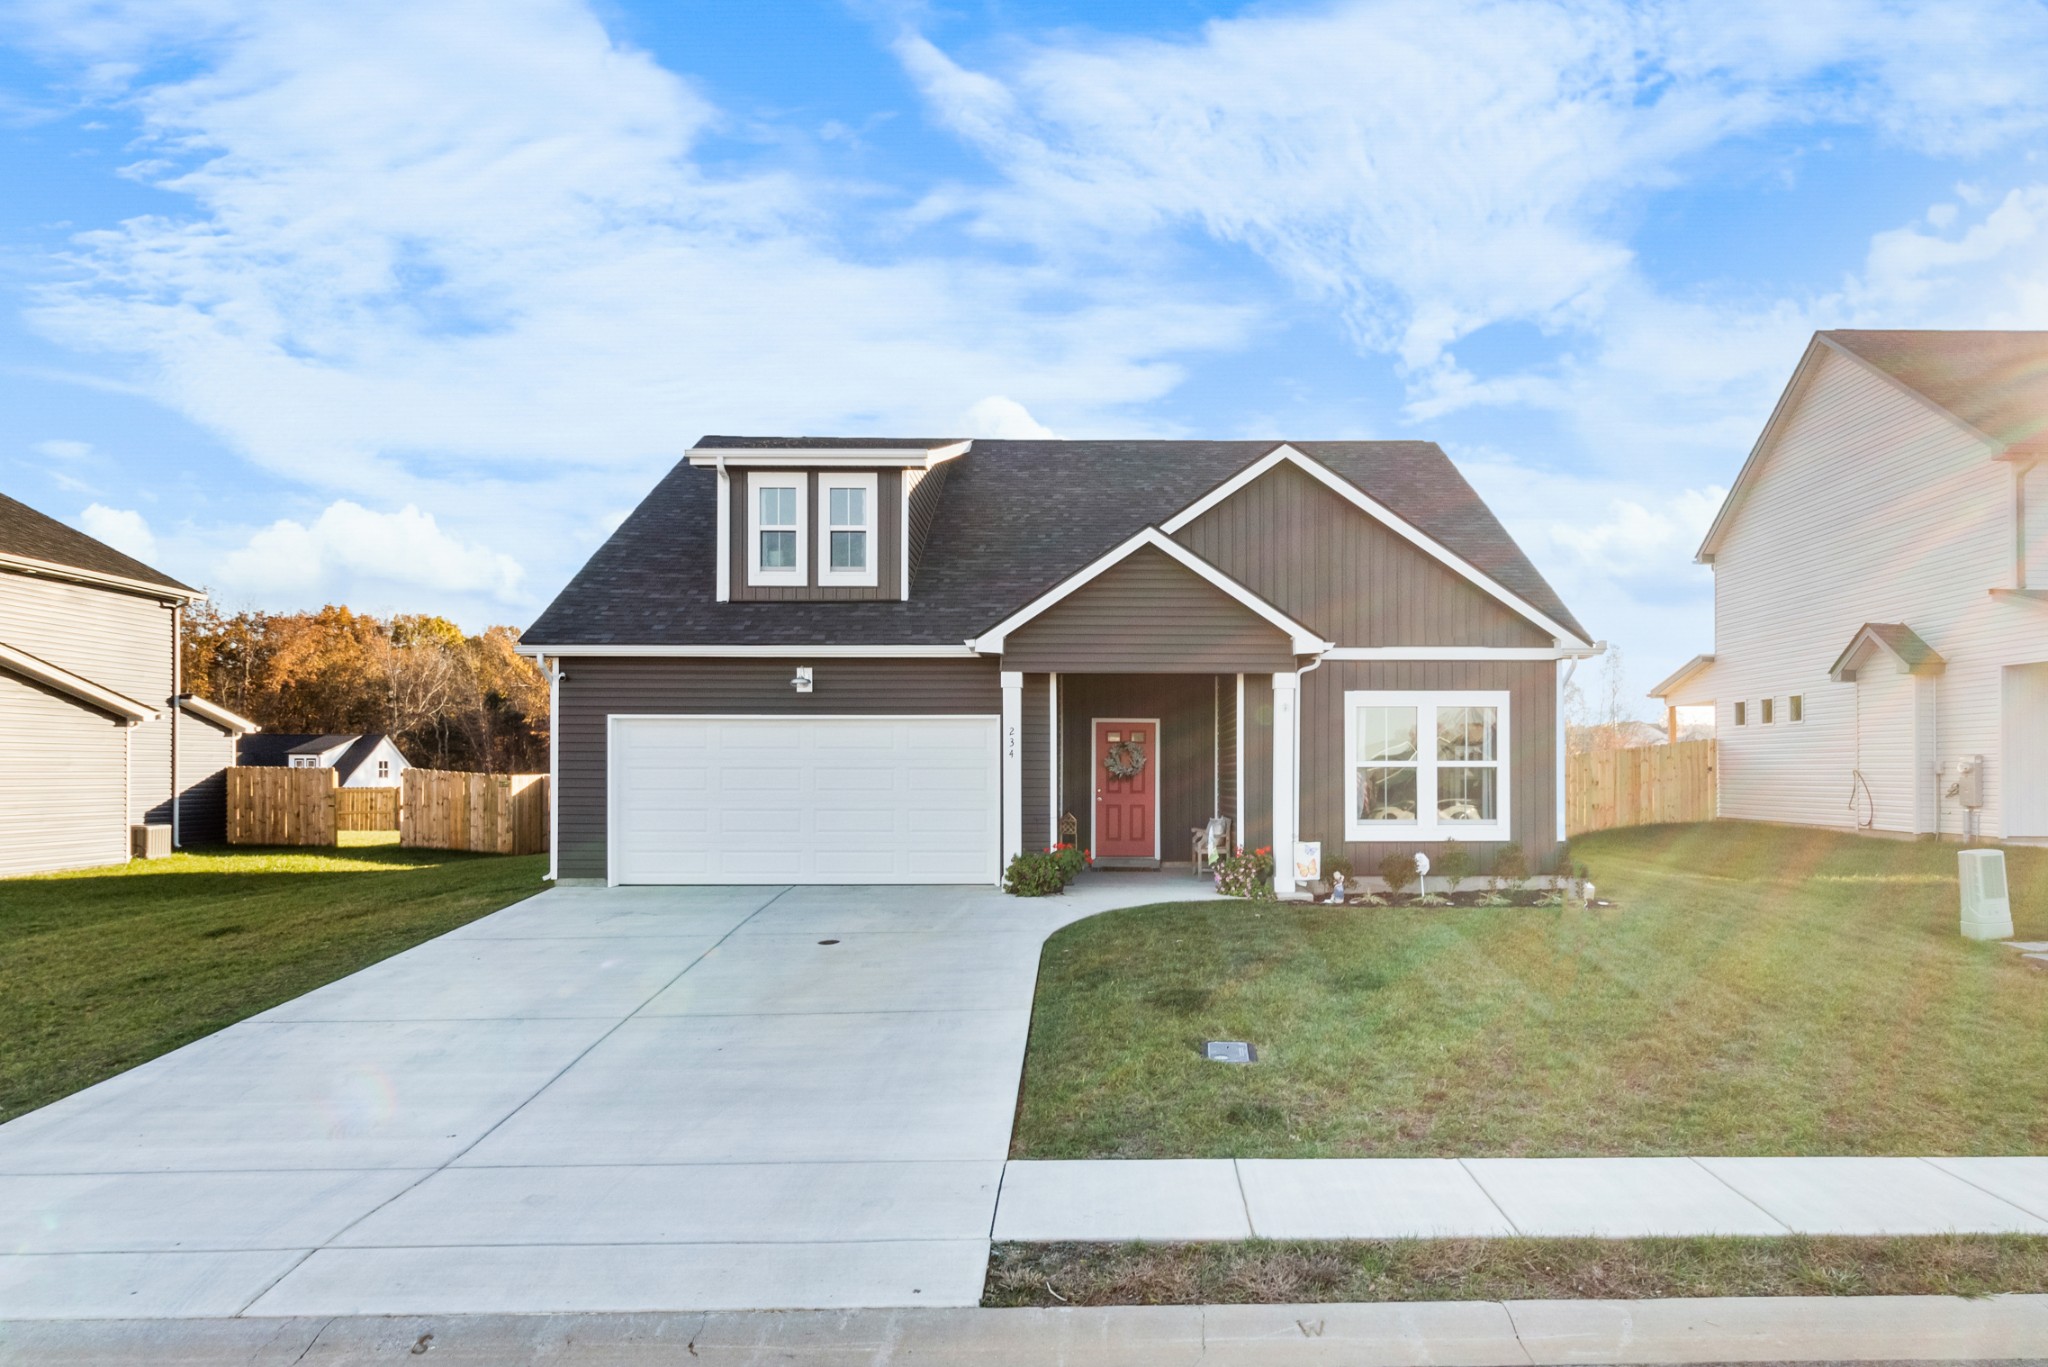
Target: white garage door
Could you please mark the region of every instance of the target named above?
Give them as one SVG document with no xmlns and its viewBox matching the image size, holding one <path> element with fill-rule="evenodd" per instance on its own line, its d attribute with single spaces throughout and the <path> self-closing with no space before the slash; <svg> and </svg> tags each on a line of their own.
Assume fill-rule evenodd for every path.
<svg viewBox="0 0 2048 1367">
<path fill-rule="evenodd" d="M 998 725 L 993 717 L 895 718 L 612 717 L 610 725 L 610 863 L 612 882 L 632 884 L 727 883 L 987 883 L 997 879 L 1000 835 Z"/>
</svg>

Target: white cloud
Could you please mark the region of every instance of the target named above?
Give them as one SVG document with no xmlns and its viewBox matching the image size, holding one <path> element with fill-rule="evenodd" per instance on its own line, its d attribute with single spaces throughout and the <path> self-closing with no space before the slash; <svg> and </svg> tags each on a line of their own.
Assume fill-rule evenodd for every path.
<svg viewBox="0 0 2048 1367">
<path fill-rule="evenodd" d="M 80 515 L 79 525 L 86 533 L 124 553 L 145 562 L 153 561 L 157 554 L 157 542 L 144 516 L 137 511 L 113 508 L 96 502 L 87 506 Z"/>
<path fill-rule="evenodd" d="M 1055 439 L 1057 434 L 1036 420 L 1023 404 L 1001 395 L 991 395 L 977 401 L 966 411 L 967 435 L 994 439 Z"/>
<path fill-rule="evenodd" d="M 405 589 L 493 600 L 502 605 L 525 605 L 519 594 L 525 571 L 513 557 L 445 534 L 432 516 L 410 505 L 391 513 L 379 513 L 347 500 L 337 500 L 309 524 L 283 519 L 253 534 L 244 546 L 221 557 L 216 574 L 228 590 L 274 602 L 310 602 L 349 586 L 360 592 Z"/>
<path fill-rule="evenodd" d="M 93 454 L 93 448 L 90 443 L 71 439 L 51 439 L 35 443 L 33 448 L 37 453 L 55 460 L 71 462 L 82 460 Z"/>
</svg>

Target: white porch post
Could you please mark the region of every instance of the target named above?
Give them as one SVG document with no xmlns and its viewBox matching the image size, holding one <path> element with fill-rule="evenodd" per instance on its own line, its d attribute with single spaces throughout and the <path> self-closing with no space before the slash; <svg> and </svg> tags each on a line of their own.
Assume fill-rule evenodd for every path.
<svg viewBox="0 0 2048 1367">
<path fill-rule="evenodd" d="M 1295 673 L 1277 673 L 1272 676 L 1273 700 L 1272 753 L 1273 761 L 1272 801 L 1272 835 L 1275 864 L 1274 885 L 1276 895 L 1287 896 L 1297 889 L 1293 875 L 1293 847 L 1296 839 L 1297 797 L 1295 741 L 1299 678 Z"/>
<path fill-rule="evenodd" d="M 1059 674 L 1053 673 L 1048 675 L 1048 845 L 1060 844 L 1062 837 L 1060 827 L 1061 809 L 1060 757 Z"/>
<path fill-rule="evenodd" d="M 1021 735 L 1023 720 L 1023 672 L 1002 671 L 1000 677 L 1002 696 L 1001 774 L 1002 780 L 1002 867 L 1006 869 L 1012 859 L 1022 852 L 1022 804 L 1023 800 Z"/>
</svg>

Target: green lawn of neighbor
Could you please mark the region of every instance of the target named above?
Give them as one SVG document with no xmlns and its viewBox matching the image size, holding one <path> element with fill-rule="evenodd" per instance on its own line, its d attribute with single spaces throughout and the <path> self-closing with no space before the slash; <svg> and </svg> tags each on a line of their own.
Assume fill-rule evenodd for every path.
<svg viewBox="0 0 2048 1367">
<path fill-rule="evenodd" d="M 541 890 L 546 858 L 487 856 L 399 847 L 369 834 L 336 850 L 218 849 L 93 870 L 0 881 L 0 1121 L 35 1108 Z"/>
<path fill-rule="evenodd" d="M 1720 821 L 1602 833 L 1572 842 L 1611 908 L 1328 908 L 1236 902 L 1168 905 L 1116 912 L 1079 922 L 1052 937 L 1044 952 L 1012 1154 L 1032 1158 L 1240 1156 L 1490 1155 L 2021 1154 L 2048 1152 L 2048 975 L 2002 945 L 1964 942 L 1957 932 L 1956 848 Z M 2048 849 L 2007 851 L 2018 937 L 2048 940 Z M 1198 1054 L 1204 1039 L 1252 1040 L 1261 1060 L 1249 1067 L 1209 1063 Z"/>
</svg>

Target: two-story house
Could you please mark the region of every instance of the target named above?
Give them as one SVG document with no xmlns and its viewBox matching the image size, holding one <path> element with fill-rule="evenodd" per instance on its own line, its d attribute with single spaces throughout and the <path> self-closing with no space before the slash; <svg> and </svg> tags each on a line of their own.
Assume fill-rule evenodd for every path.
<svg viewBox="0 0 2048 1367">
<path fill-rule="evenodd" d="M 1719 747 L 1719 812 L 1734 817 L 1939 837 L 2048 838 L 2048 372 L 2048 332 L 1829 331 L 1814 336 L 1697 554 L 1715 573 L 1715 646 L 1652 690 L 1670 707 L 1713 705 Z"/>
<path fill-rule="evenodd" d="M 1039 441 L 706 437 L 663 479 L 524 635 L 522 650 L 543 660 L 553 680 L 557 875 L 613 883 L 992 882 L 1013 854 L 1073 835 L 1106 868 L 1189 859 L 1192 831 L 1227 819 L 1234 843 L 1279 851 L 1281 891 L 1290 891 L 1297 840 L 1367 872 L 1389 851 L 1439 850 L 1456 838 L 1481 858 L 1511 841 L 1547 867 L 1562 836 L 1561 671 L 1599 649 L 1439 448 L 1426 442 Z"/>
</svg>

